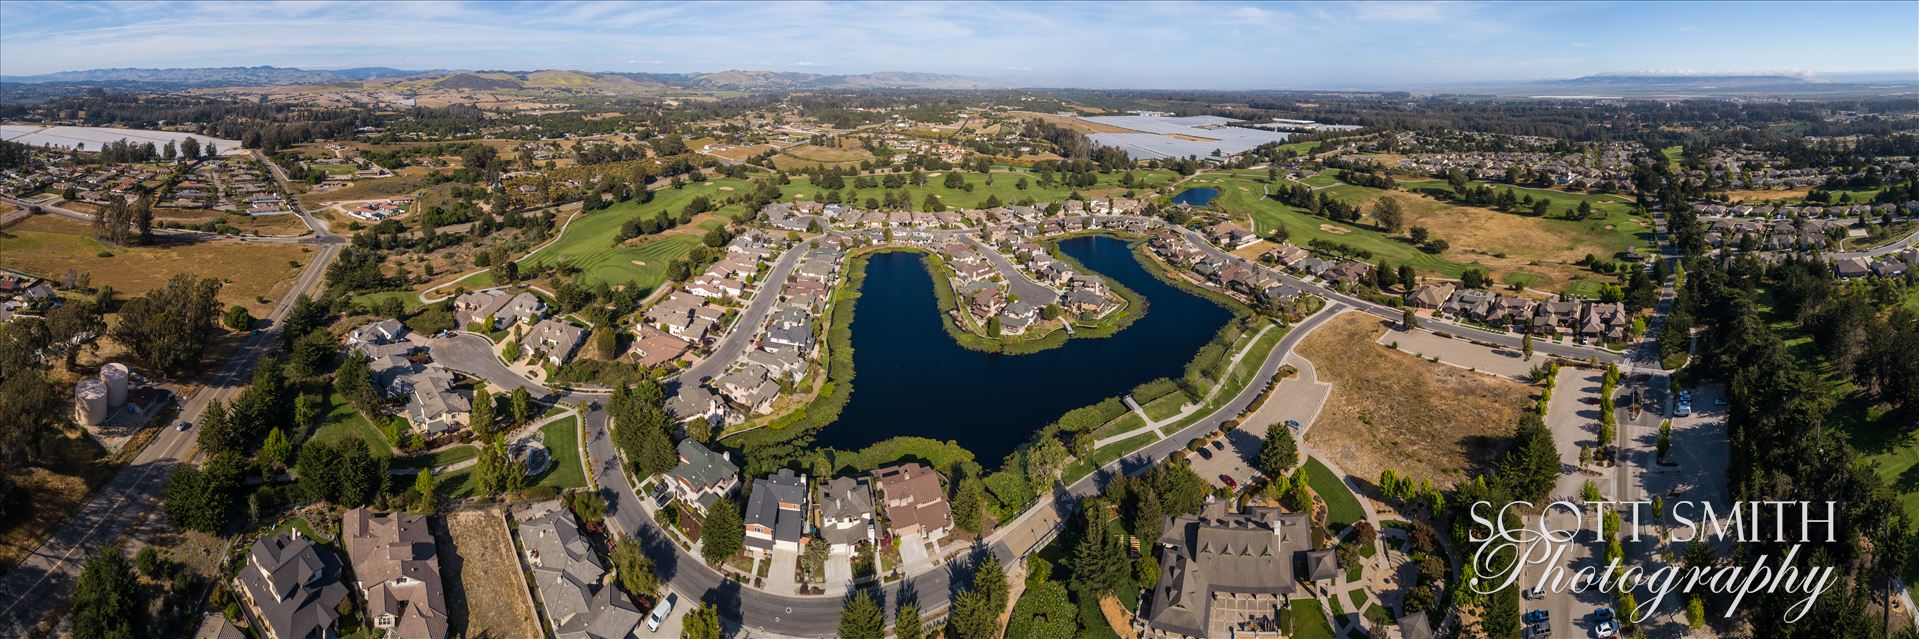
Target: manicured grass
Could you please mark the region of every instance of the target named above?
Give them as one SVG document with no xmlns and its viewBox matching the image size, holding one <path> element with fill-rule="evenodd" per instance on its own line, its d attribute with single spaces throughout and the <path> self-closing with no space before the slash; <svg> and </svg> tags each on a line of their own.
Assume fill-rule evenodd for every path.
<svg viewBox="0 0 1919 639">
<path fill-rule="evenodd" d="M 580 216 L 572 221 L 559 239 L 524 260 L 522 267 L 565 262 L 582 270 L 584 282 L 652 289 L 664 281 L 668 263 L 687 254 L 700 240 L 701 231 L 697 226 L 671 229 L 656 236 L 617 247 L 614 242 L 624 224 L 631 220 L 678 214 L 695 197 L 704 196 L 716 205 L 730 195 L 747 190 L 751 186 L 745 180 L 723 179 L 694 183 L 679 189 L 664 189 L 654 192 L 653 200 L 643 205 L 630 201 Z M 467 280 L 468 289 L 480 286 L 477 282 Z"/>
<path fill-rule="evenodd" d="M 1684 159 L 1683 146 L 1669 146 L 1661 149 L 1661 153 L 1667 160 L 1669 168 L 1676 170 Z"/>
<path fill-rule="evenodd" d="M 383 457 L 391 457 L 394 453 L 383 434 L 376 428 L 349 403 L 335 397 L 322 423 L 312 428 L 305 441 L 310 442 L 334 442 L 356 438 L 365 441 L 373 455 Z"/>
<path fill-rule="evenodd" d="M 934 194 L 950 209 L 982 207 L 989 196 L 995 196 L 1008 206 L 1028 198 L 1039 204 L 1065 200 L 1075 190 L 1088 198 L 1097 193 L 1119 196 L 1128 188 L 1118 184 L 1125 172 L 1096 173 L 1097 185 L 1083 187 L 1068 187 L 1057 184 L 1043 188 L 1038 185 L 1038 174 L 1019 172 L 995 172 L 991 174 L 993 184 L 986 184 L 987 175 L 972 171 L 963 171 L 964 182 L 974 188 L 970 191 L 944 187 L 944 172 L 929 172 L 925 186 L 902 186 L 911 197 L 917 211 L 928 193 Z M 1132 171 L 1136 184 L 1132 189 L 1142 194 L 1150 187 L 1164 187 L 1179 177 L 1171 171 L 1143 169 Z M 818 190 L 809 179 L 796 177 L 780 190 L 792 201 L 811 199 Z M 862 204 L 866 198 L 882 199 L 888 189 L 881 188 L 855 189 L 854 201 Z M 1028 189 L 1018 189 L 1017 184 L 1023 177 L 1028 183 Z M 847 187 L 851 187 L 852 179 L 846 178 Z"/>
<path fill-rule="evenodd" d="M 1070 484 L 1098 468 L 1138 449 L 1156 440 L 1160 436 L 1155 432 L 1146 432 L 1120 441 L 1096 450 L 1086 459 L 1076 459 L 1063 470 L 1063 482 Z"/>
<path fill-rule="evenodd" d="M 295 516 L 281 522 L 273 528 L 272 533 L 276 534 L 290 529 L 295 530 L 309 539 L 318 541 L 330 538 L 325 535 L 318 534 L 313 526 L 302 517 Z"/>
<path fill-rule="evenodd" d="M 564 489 L 586 486 L 584 464 L 579 451 L 579 425 L 577 417 L 569 416 L 541 428 L 544 443 L 552 457 L 553 467 L 532 485 L 547 486 Z"/>
<path fill-rule="evenodd" d="M 1376 260 L 1382 258 L 1395 264 L 1409 263 L 1422 272 L 1457 278 L 1467 265 L 1424 252 L 1404 242 L 1389 238 L 1370 228 L 1337 222 L 1311 215 L 1268 196 L 1263 172 L 1221 172 L 1192 179 L 1184 185 L 1188 187 L 1209 186 L 1221 190 L 1213 205 L 1237 217 L 1251 219 L 1256 233 L 1267 234 L 1278 228 L 1284 228 L 1292 244 L 1305 246 L 1315 239 L 1331 241 L 1371 252 Z M 1330 185 L 1338 182 L 1323 174 L 1304 180 L 1310 186 Z"/>
<path fill-rule="evenodd" d="M 436 468 L 460 462 L 477 457 L 479 450 L 476 446 L 463 445 L 446 448 L 429 454 L 413 455 L 396 458 L 390 465 L 394 468 Z"/>
<path fill-rule="evenodd" d="M 1331 639 L 1335 637 L 1332 627 L 1324 615 L 1324 610 L 1319 602 L 1313 599 L 1292 599 L 1290 603 L 1292 611 L 1292 639 Z M 1334 600 L 1336 607 L 1338 600 Z"/>
<path fill-rule="evenodd" d="M 386 292 L 372 293 L 354 296 L 353 300 L 355 304 L 363 306 L 374 306 L 388 299 L 398 299 L 406 311 L 411 312 L 424 305 L 420 300 L 418 294 L 412 291 L 388 291 Z"/>
<path fill-rule="evenodd" d="M 1165 396 L 1141 406 L 1147 417 L 1156 422 L 1164 420 L 1177 414 L 1186 401 L 1184 393 L 1173 393 Z"/>
<path fill-rule="evenodd" d="M 1383 627 L 1391 627 L 1397 622 L 1392 618 L 1391 613 L 1378 603 L 1374 603 L 1365 608 L 1364 616 L 1368 621 L 1379 625 Z"/>
<path fill-rule="evenodd" d="M 1356 498 L 1339 478 L 1335 474 L 1316 458 L 1309 458 L 1306 464 L 1310 488 L 1326 503 L 1328 510 L 1327 519 L 1329 528 L 1335 533 L 1359 521 L 1364 519 L 1364 512 Z"/>
<path fill-rule="evenodd" d="M 1145 425 L 1145 420 L 1136 412 L 1129 410 L 1127 413 L 1094 430 L 1092 434 L 1095 438 L 1106 437 L 1121 433 L 1129 432 Z"/>
<path fill-rule="evenodd" d="M 1348 592 L 1348 598 L 1352 604 L 1354 609 L 1362 609 L 1366 601 L 1366 593 L 1362 590 L 1353 590 Z"/>
<path fill-rule="evenodd" d="M 1615 194 L 1578 193 L 1554 189 L 1517 186 L 1479 181 L 1467 181 L 1470 186 L 1488 186 L 1496 190 L 1513 189 L 1516 196 L 1530 195 L 1536 200 L 1544 198 L 1549 201 L 1549 214 L 1555 215 L 1576 209 L 1580 202 L 1589 202 L 1593 209 L 1609 216 L 1631 213 L 1633 205 L 1631 198 Z M 1398 181 L 1401 188 L 1411 192 L 1426 188 L 1435 188 L 1450 191 L 1450 186 L 1445 180 L 1430 179 L 1426 180 Z"/>
</svg>

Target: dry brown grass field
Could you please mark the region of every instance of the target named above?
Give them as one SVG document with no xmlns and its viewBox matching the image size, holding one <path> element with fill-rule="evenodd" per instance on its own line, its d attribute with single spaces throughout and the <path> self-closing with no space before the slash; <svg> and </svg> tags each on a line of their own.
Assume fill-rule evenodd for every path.
<svg viewBox="0 0 1919 639">
<path fill-rule="evenodd" d="M 311 258 L 309 246 L 287 243 L 221 241 L 177 242 L 148 246 L 117 246 L 94 240 L 89 224 L 48 216 L 33 216 L 0 232 L 0 266 L 50 278 L 62 277 L 69 267 L 90 275 L 92 286 L 111 285 L 122 297 L 142 294 L 161 286 L 176 273 L 219 278 L 224 284 L 219 296 L 223 304 L 244 306 L 260 317 L 288 290 L 300 267 Z"/>
<path fill-rule="evenodd" d="M 503 639 L 540 636 L 541 632 L 529 603 L 520 565 L 499 512 L 495 510 L 457 511 L 446 516 L 446 528 L 453 547 L 441 550 L 442 572 L 451 587 L 447 591 L 447 605 L 456 630 L 464 626 L 466 637 Z"/>
<path fill-rule="evenodd" d="M 1298 353 L 1314 363 L 1320 380 L 1333 384 L 1333 391 L 1305 440 L 1321 454 L 1338 461 L 1343 470 L 1367 481 L 1379 477 L 1382 470 L 1391 468 L 1400 474 L 1446 486 L 1467 478 L 1467 471 L 1491 460 L 1530 404 L 1531 389 L 1520 383 L 1424 360 L 1373 342 L 1387 329 L 1385 319 L 1350 311 L 1327 322 L 1301 342 Z"/>
</svg>

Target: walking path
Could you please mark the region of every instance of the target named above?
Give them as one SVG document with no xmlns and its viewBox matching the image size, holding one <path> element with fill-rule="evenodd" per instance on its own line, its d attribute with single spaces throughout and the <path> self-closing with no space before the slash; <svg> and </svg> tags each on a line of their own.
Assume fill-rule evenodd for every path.
<svg viewBox="0 0 1919 639">
<path fill-rule="evenodd" d="M 1146 422 L 1144 426 L 1122 433 L 1097 440 L 1094 445 L 1095 449 L 1114 443 L 1120 442 L 1137 435 L 1156 430 L 1166 425 L 1179 422 L 1203 407 L 1215 397 L 1227 384 L 1223 382 L 1214 386 L 1202 400 L 1185 404 L 1178 413 L 1160 421 L 1153 421 L 1128 395 L 1124 400 L 1129 406 L 1135 409 Z M 1246 346 L 1236 353 L 1227 365 L 1226 370 L 1233 370 L 1247 354 L 1253 351 L 1258 341 L 1274 326 L 1267 324 L 1254 334 Z"/>
</svg>

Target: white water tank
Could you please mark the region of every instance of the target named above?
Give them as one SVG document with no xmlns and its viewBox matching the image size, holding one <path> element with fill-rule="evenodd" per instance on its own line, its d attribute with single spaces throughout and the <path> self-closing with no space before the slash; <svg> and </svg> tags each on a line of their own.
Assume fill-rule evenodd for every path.
<svg viewBox="0 0 1919 639">
<path fill-rule="evenodd" d="M 108 406 L 113 407 L 118 407 L 125 404 L 128 392 L 129 370 L 124 364 L 116 363 L 108 363 L 101 368 L 99 374 L 100 380 L 106 385 Z"/>
<path fill-rule="evenodd" d="M 79 382 L 75 388 L 76 402 L 76 417 L 88 425 L 98 425 L 104 423 L 109 416 L 108 390 L 106 384 L 96 379 L 87 379 Z"/>
</svg>

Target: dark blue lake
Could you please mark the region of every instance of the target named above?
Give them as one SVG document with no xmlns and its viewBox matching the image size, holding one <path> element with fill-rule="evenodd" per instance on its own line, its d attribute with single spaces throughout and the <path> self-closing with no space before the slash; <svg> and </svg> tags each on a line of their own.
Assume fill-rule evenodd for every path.
<svg viewBox="0 0 1919 639">
<path fill-rule="evenodd" d="M 1187 189 L 1172 197 L 1171 202 L 1177 204 L 1185 204 L 1191 206 L 1207 206 L 1220 195 L 1220 190 L 1209 187 L 1197 187 Z"/>
<path fill-rule="evenodd" d="M 994 467 L 1035 431 L 1069 410 L 1123 394 L 1139 383 L 1160 377 L 1177 378 L 1192 355 L 1232 317 L 1226 309 L 1161 282 L 1142 267 L 1125 241 L 1095 235 L 1062 241 L 1062 250 L 1086 266 L 1148 298 L 1148 312 L 1127 328 L 1108 338 L 1071 339 L 1060 348 L 1025 355 L 1002 355 L 969 350 L 957 345 L 941 326 L 931 278 L 918 254 L 899 252 L 872 255 L 852 326 L 855 368 L 854 391 L 839 420 L 821 430 L 814 439 L 820 445 L 853 451 L 889 437 L 908 435 L 955 441 L 973 452 L 983 466 Z"/>
</svg>

